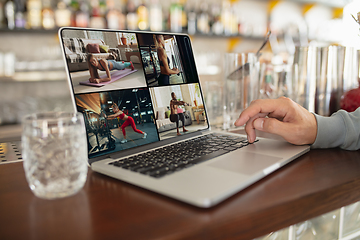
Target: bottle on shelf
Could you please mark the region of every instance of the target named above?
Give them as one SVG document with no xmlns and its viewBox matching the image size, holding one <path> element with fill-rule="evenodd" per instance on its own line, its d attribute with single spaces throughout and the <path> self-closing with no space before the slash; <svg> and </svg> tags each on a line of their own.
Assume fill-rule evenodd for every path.
<svg viewBox="0 0 360 240">
<path fill-rule="evenodd" d="M 185 6 L 185 9 L 187 17 L 187 33 L 191 35 L 197 34 L 196 33 L 197 26 L 196 21 L 196 13 L 195 6 L 194 2 L 188 1 Z"/>
<path fill-rule="evenodd" d="M 15 0 L 15 27 L 19 29 L 24 29 L 26 25 L 26 14 L 25 1 L 21 0 Z"/>
<path fill-rule="evenodd" d="M 210 32 L 209 19 L 208 9 L 208 5 L 206 1 L 202 1 L 200 5 L 200 10 L 197 15 L 197 32 L 201 33 L 202 34 L 207 34 Z"/>
<path fill-rule="evenodd" d="M 100 28 L 102 29 L 106 27 L 106 24 L 104 15 L 101 13 L 103 12 L 101 8 L 99 0 L 92 0 L 91 3 L 91 16 L 89 20 L 89 26 L 92 28 Z"/>
<path fill-rule="evenodd" d="M 126 7 L 126 21 L 127 29 L 132 30 L 137 30 L 138 26 L 138 16 L 136 11 L 138 5 L 136 0 L 128 0 Z"/>
<path fill-rule="evenodd" d="M 182 10 L 182 18 L 181 22 L 182 28 L 182 32 L 187 32 L 187 24 L 188 26 L 187 19 L 187 14 L 185 8 L 186 0 L 180 0 L 180 2 Z"/>
<path fill-rule="evenodd" d="M 106 14 L 107 27 L 110 29 L 124 29 L 126 28 L 125 23 L 125 17 L 121 10 L 121 6 L 116 6 L 114 0 L 107 0 L 107 3 L 108 11 Z"/>
<path fill-rule="evenodd" d="M 163 8 L 163 20 L 162 25 L 163 30 L 168 31 L 171 29 L 170 14 L 170 9 L 168 8 Z"/>
<path fill-rule="evenodd" d="M 238 28 L 236 20 L 236 18 L 234 15 L 234 14 L 231 3 L 229 0 L 225 0 L 222 2 L 221 21 L 224 28 L 224 34 L 227 35 L 233 35 L 238 34 Z"/>
<path fill-rule="evenodd" d="M 170 30 L 173 32 L 182 32 L 183 11 L 183 8 L 180 2 L 180 0 L 173 0 L 170 7 Z"/>
<path fill-rule="evenodd" d="M 153 31 L 163 31 L 163 14 L 162 7 L 159 2 L 159 0 L 152 0 L 150 1 L 149 14 L 149 22 L 150 30 Z"/>
<path fill-rule="evenodd" d="M 55 27 L 55 14 L 51 5 L 51 0 L 43 0 L 42 18 L 42 26 L 45 30 L 54 29 Z"/>
<path fill-rule="evenodd" d="M 4 26 L 5 19 L 4 14 L 4 10 L 3 12 L 4 6 L 3 2 L 0 2 L 0 10 L 1 8 L 0 15 L 0 28 L 3 28 Z M 0 58 L 1 60 L 1 55 Z"/>
<path fill-rule="evenodd" d="M 55 23 L 57 27 L 60 27 L 71 26 L 71 17 L 72 13 L 70 9 L 68 7 L 66 3 L 62 0 L 61 0 L 57 3 L 57 7 L 55 11 Z"/>
<path fill-rule="evenodd" d="M 231 26 L 230 24 L 231 31 L 231 35 L 238 35 L 239 33 L 238 17 L 236 13 L 236 10 L 233 6 L 231 9 Z"/>
<path fill-rule="evenodd" d="M 5 2 L 4 7 L 4 15 L 7 29 L 14 29 L 15 27 L 15 4 L 13 0 L 9 0 Z"/>
<path fill-rule="evenodd" d="M 89 8 L 87 2 L 84 0 L 80 0 L 79 4 L 79 8 L 75 13 L 75 26 L 78 27 L 83 27 L 85 28 L 89 26 Z"/>
<path fill-rule="evenodd" d="M 41 29 L 42 27 L 42 4 L 41 0 L 28 0 L 27 3 L 27 13 L 28 11 L 27 20 L 28 28 L 33 29 Z"/>
<path fill-rule="evenodd" d="M 143 0 L 140 5 L 139 5 L 137 9 L 138 21 L 138 29 L 141 30 L 148 30 L 149 28 L 149 11 L 147 6 Z"/>
<path fill-rule="evenodd" d="M 69 8 L 71 12 L 71 25 L 69 26 L 75 27 L 76 25 L 76 11 L 80 10 L 79 9 L 79 2 L 76 0 L 71 0 L 69 6 Z"/>
<path fill-rule="evenodd" d="M 104 17 L 105 18 L 106 13 L 108 9 L 107 6 L 107 4 L 106 0 L 99 0 L 99 5 L 100 15 Z"/>
<path fill-rule="evenodd" d="M 223 34 L 224 30 L 224 27 L 222 23 L 221 22 L 221 8 L 220 4 L 216 3 L 213 3 L 211 6 L 210 15 L 210 31 L 212 34 L 219 35 Z"/>
</svg>

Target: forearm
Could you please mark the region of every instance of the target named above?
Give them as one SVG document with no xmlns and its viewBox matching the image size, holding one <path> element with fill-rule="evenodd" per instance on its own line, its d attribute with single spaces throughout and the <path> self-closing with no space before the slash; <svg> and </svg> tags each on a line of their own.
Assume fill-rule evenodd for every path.
<svg viewBox="0 0 360 240">
<path fill-rule="evenodd" d="M 168 69 L 168 73 L 171 74 L 177 74 L 178 72 L 177 68 L 176 70 L 170 69 Z"/>
<path fill-rule="evenodd" d="M 106 75 L 107 76 L 102 78 L 98 75 L 97 74 L 96 82 L 98 82 L 98 83 L 111 81 L 111 76 L 109 68 L 108 69 L 107 64 L 106 62 L 102 64 L 105 66 Z"/>
<path fill-rule="evenodd" d="M 316 118 L 317 122 L 317 136 L 315 141 L 312 145 L 312 148 L 326 148 L 339 147 L 343 149 L 350 150 L 355 150 L 360 149 L 360 107 L 355 112 L 349 113 L 343 110 L 341 110 L 334 114 L 330 117 L 324 117 L 314 114 Z"/>
<path fill-rule="evenodd" d="M 107 119 L 111 120 L 114 119 L 118 117 L 118 114 L 111 114 L 113 115 L 109 115 L 108 114 Z"/>
<path fill-rule="evenodd" d="M 163 68 L 165 69 L 161 72 L 166 75 L 177 74 L 177 72 L 169 68 Z"/>
<path fill-rule="evenodd" d="M 182 101 L 172 100 L 174 105 L 188 105 L 186 102 Z"/>
</svg>

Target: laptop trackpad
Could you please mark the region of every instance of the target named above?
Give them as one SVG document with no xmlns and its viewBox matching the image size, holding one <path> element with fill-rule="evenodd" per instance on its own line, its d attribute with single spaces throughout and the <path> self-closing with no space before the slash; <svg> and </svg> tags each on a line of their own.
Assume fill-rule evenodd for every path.
<svg viewBox="0 0 360 240">
<path fill-rule="evenodd" d="M 270 156 L 257 153 L 248 152 L 244 152 L 238 153 L 240 152 L 232 152 L 235 154 L 227 154 L 222 158 L 215 162 L 209 164 L 208 166 L 210 166 L 226 170 L 243 174 L 250 175 L 263 170 L 281 160 L 281 158 L 277 157 Z"/>
</svg>

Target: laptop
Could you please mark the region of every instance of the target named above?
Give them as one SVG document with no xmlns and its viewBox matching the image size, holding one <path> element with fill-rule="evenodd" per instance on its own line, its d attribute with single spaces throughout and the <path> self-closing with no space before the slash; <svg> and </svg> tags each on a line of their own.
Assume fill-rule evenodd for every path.
<svg viewBox="0 0 360 240">
<path fill-rule="evenodd" d="M 246 136 L 227 132 L 216 132 L 211 130 L 193 53 L 190 38 L 187 34 L 64 27 L 59 30 L 59 36 L 64 58 L 73 105 L 75 110 L 83 113 L 87 135 L 89 167 L 94 171 L 201 208 L 208 208 L 216 205 L 259 180 L 308 151 L 310 146 L 295 146 L 283 141 L 260 138 L 253 144 L 247 143 Z"/>
</svg>

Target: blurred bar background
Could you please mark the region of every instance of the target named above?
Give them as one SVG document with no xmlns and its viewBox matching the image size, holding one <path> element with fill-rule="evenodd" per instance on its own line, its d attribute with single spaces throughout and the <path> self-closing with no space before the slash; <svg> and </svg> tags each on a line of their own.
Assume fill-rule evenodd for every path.
<svg viewBox="0 0 360 240">
<path fill-rule="evenodd" d="M 60 26 L 69 26 L 174 32 L 183 32 L 191 35 L 197 66 L 207 105 L 210 122 L 215 127 L 222 127 L 225 90 L 224 85 L 224 53 L 256 52 L 261 45 L 268 31 L 271 30 L 271 36 L 259 59 L 259 98 L 275 98 L 281 96 L 288 96 L 310 110 L 326 116 L 339 109 L 341 96 L 347 91 L 358 87 L 359 67 L 359 26 L 353 18 L 360 9 L 360 1 L 342 0 L 220 0 L 170 0 L 0 0 L 0 126 L 18 125 L 25 114 L 34 112 L 71 110 L 70 97 L 57 32 Z"/>
<path fill-rule="evenodd" d="M 341 99 L 345 92 L 359 87 L 359 57 L 360 39 L 359 24 L 353 19 L 360 10 L 360 0 L 182 0 L 0 0 L 0 140 L 10 140 L 15 136 L 20 136 L 20 122 L 24 115 L 35 112 L 72 110 L 70 96 L 57 31 L 61 26 L 69 26 L 174 32 L 183 32 L 191 35 L 199 75 L 204 94 L 210 121 L 213 127 L 223 129 L 231 126 L 224 126 L 224 107 L 226 103 L 227 88 L 224 70 L 225 58 L 226 53 L 255 53 L 263 42 L 267 32 L 271 30 L 271 36 L 258 61 L 257 98 L 274 98 L 285 96 L 291 98 L 309 110 L 324 116 L 328 116 L 339 109 Z M 343 240 L 359 239 L 360 203 L 356 203 L 270 234 L 258 239 L 339 239 Z"/>
</svg>

